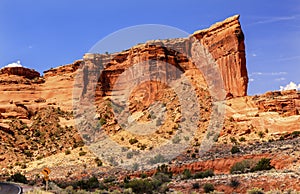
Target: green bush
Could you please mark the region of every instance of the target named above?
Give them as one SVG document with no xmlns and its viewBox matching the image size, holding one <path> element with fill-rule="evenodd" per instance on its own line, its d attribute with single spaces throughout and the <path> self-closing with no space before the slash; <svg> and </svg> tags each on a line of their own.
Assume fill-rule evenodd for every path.
<svg viewBox="0 0 300 194">
<path fill-rule="evenodd" d="M 134 193 L 139 194 L 144 194 L 144 193 L 148 194 L 152 194 L 154 190 L 157 190 L 162 183 L 157 180 L 139 179 L 134 179 L 125 184 L 125 188 L 131 188 Z"/>
<path fill-rule="evenodd" d="M 236 174 L 250 172 L 253 167 L 255 166 L 254 161 L 250 160 L 243 160 L 243 161 L 235 163 L 231 168 L 230 171 L 231 174 Z"/>
<path fill-rule="evenodd" d="M 259 137 L 262 138 L 266 135 L 265 134 L 263 131 L 259 131 L 258 134 Z"/>
<path fill-rule="evenodd" d="M 237 144 L 237 141 L 235 137 L 230 137 L 230 141 L 234 144 Z"/>
<path fill-rule="evenodd" d="M 133 156 L 133 152 L 128 152 L 126 155 L 127 159 L 131 159 Z"/>
<path fill-rule="evenodd" d="M 294 138 L 299 137 L 300 133 L 300 131 L 293 131 L 291 134 L 292 138 Z"/>
<path fill-rule="evenodd" d="M 101 189 L 106 188 L 103 184 L 99 182 L 97 178 L 94 176 L 86 180 L 81 180 L 73 183 L 70 185 L 74 187 L 72 188 L 77 188 L 86 190 L 90 191 L 96 189 L 96 188 L 100 188 Z"/>
<path fill-rule="evenodd" d="M 237 188 L 240 184 L 240 182 L 236 179 L 231 179 L 229 185 L 234 188 Z"/>
<path fill-rule="evenodd" d="M 177 144 L 179 144 L 181 140 L 179 136 L 176 135 L 172 140 L 172 143 Z"/>
<path fill-rule="evenodd" d="M 271 166 L 270 161 L 272 159 L 268 158 L 262 158 L 255 166 L 255 167 L 250 170 L 254 172 L 255 171 L 269 170 L 275 167 Z"/>
<path fill-rule="evenodd" d="M 210 177 L 214 176 L 214 174 L 213 170 L 210 169 L 202 172 L 199 172 L 195 174 L 194 174 L 193 178 L 196 179 L 200 179 L 208 177 Z"/>
<path fill-rule="evenodd" d="M 238 140 L 241 142 L 245 142 L 246 141 L 245 137 L 242 137 Z"/>
<path fill-rule="evenodd" d="M 155 164 L 162 163 L 166 162 L 166 160 L 164 156 L 160 154 L 157 155 L 152 158 L 149 158 L 151 159 L 147 162 L 150 164 Z"/>
<path fill-rule="evenodd" d="M 114 177 L 108 177 L 104 179 L 103 182 L 106 183 L 110 183 L 115 181 L 117 179 Z"/>
<path fill-rule="evenodd" d="M 106 124 L 107 122 L 105 118 L 101 118 L 99 121 L 99 124 L 102 126 Z"/>
<path fill-rule="evenodd" d="M 182 174 L 183 174 L 183 179 L 190 179 L 192 177 L 191 172 L 189 169 L 185 169 Z"/>
<path fill-rule="evenodd" d="M 199 189 L 200 187 L 199 183 L 193 183 L 192 186 L 193 189 Z"/>
<path fill-rule="evenodd" d="M 65 155 L 67 155 L 71 154 L 71 151 L 69 150 L 65 150 Z"/>
<path fill-rule="evenodd" d="M 171 179 L 172 176 L 172 172 L 171 172 L 169 167 L 167 167 L 169 166 L 164 164 L 162 165 L 157 167 L 156 174 L 161 173 L 168 175 Z"/>
<path fill-rule="evenodd" d="M 135 138 L 133 138 L 129 140 L 129 143 L 132 145 L 138 142 L 139 141 Z"/>
<path fill-rule="evenodd" d="M 82 152 L 79 152 L 79 156 L 83 156 L 87 154 L 88 153 L 84 151 L 80 151 Z"/>
<path fill-rule="evenodd" d="M 95 163 L 96 163 L 98 167 L 103 165 L 103 163 L 98 157 L 96 158 L 95 159 Z"/>
<path fill-rule="evenodd" d="M 233 154 L 241 152 L 240 151 L 240 150 L 235 144 L 233 147 L 232 145 L 231 152 Z"/>
<path fill-rule="evenodd" d="M 31 151 L 29 150 L 25 150 L 23 151 L 26 156 L 28 157 L 32 157 L 33 155 Z"/>
<path fill-rule="evenodd" d="M 12 181 L 14 182 L 27 184 L 28 182 L 27 178 L 23 175 L 20 173 L 15 173 L 15 174 L 8 178 L 7 181 Z"/>
<path fill-rule="evenodd" d="M 250 172 L 260 171 L 265 170 L 269 170 L 275 167 L 271 166 L 270 161 L 272 159 L 266 158 L 262 158 L 262 159 L 257 162 L 256 162 L 253 160 L 244 160 L 240 162 L 235 163 L 231 168 L 230 171 L 231 174 L 245 173 Z"/>
<path fill-rule="evenodd" d="M 171 181 L 171 176 L 170 178 L 169 174 L 161 173 L 157 173 L 152 177 L 157 180 L 158 180 L 163 183 L 165 183 Z"/>
<path fill-rule="evenodd" d="M 214 186 L 210 183 L 205 183 L 203 187 L 205 193 L 209 193 L 214 191 L 215 190 Z"/>
</svg>

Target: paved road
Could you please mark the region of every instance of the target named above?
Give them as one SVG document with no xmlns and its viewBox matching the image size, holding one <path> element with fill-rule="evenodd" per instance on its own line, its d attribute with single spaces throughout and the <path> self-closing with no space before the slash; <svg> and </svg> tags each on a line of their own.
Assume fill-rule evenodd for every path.
<svg viewBox="0 0 300 194">
<path fill-rule="evenodd" d="M 19 186 L 14 184 L 8 183 L 1 183 L 0 181 L 0 194 L 22 194 L 23 192 L 22 193 L 22 188 Z"/>
</svg>

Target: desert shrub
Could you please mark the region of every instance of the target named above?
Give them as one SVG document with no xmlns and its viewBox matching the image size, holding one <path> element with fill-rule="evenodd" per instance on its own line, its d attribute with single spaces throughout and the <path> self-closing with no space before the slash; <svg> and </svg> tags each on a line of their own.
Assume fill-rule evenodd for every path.
<svg viewBox="0 0 300 194">
<path fill-rule="evenodd" d="M 300 133 L 300 131 L 293 131 L 291 134 L 292 138 L 294 138 L 299 137 Z"/>
<path fill-rule="evenodd" d="M 83 140 L 79 140 L 81 141 L 75 142 L 73 146 L 75 147 L 73 148 L 82 147 L 84 146 L 84 141 Z"/>
<path fill-rule="evenodd" d="M 110 183 L 115 181 L 117 179 L 115 177 L 111 176 L 112 177 L 108 177 L 103 180 L 104 183 Z"/>
<path fill-rule="evenodd" d="M 205 177 L 210 177 L 214 176 L 214 174 L 213 170 L 210 169 L 202 172 L 199 172 L 195 174 L 194 174 L 193 178 L 198 179 L 207 178 Z"/>
<path fill-rule="evenodd" d="M 165 183 L 171 181 L 171 176 L 170 178 L 169 174 L 161 173 L 157 173 L 152 177 L 157 180 L 158 180 L 163 183 Z"/>
<path fill-rule="evenodd" d="M 215 190 L 214 186 L 210 183 L 205 183 L 203 187 L 205 193 L 209 193 L 214 191 Z"/>
<path fill-rule="evenodd" d="M 150 164 L 154 164 L 167 162 L 166 161 L 166 160 L 164 156 L 160 154 L 157 155 L 152 158 L 149 158 L 151 159 L 147 162 Z"/>
<path fill-rule="evenodd" d="M 99 121 L 99 124 L 102 126 L 106 124 L 107 122 L 105 118 L 101 118 Z"/>
<path fill-rule="evenodd" d="M 144 179 L 145 178 L 147 177 L 147 174 L 143 173 L 139 176 Z"/>
<path fill-rule="evenodd" d="M 272 159 L 268 158 L 263 158 L 250 170 L 254 172 L 255 171 L 269 170 L 273 168 L 275 167 L 271 166 L 270 161 Z"/>
<path fill-rule="evenodd" d="M 133 138 L 129 140 L 129 143 L 132 145 L 138 142 L 139 141 L 135 138 Z"/>
<path fill-rule="evenodd" d="M 239 153 L 240 152 L 240 148 L 239 150 L 238 146 L 234 145 L 233 147 L 232 145 L 231 152 L 232 154 Z"/>
<path fill-rule="evenodd" d="M 196 158 L 197 154 L 195 153 L 194 152 L 191 156 L 192 158 Z"/>
<path fill-rule="evenodd" d="M 28 157 L 32 157 L 33 155 L 31 151 L 29 150 L 25 150 L 23 151 L 26 156 Z"/>
<path fill-rule="evenodd" d="M 193 189 L 199 189 L 200 187 L 199 183 L 193 183 L 192 186 Z"/>
<path fill-rule="evenodd" d="M 231 179 L 229 185 L 231 186 L 229 187 L 237 188 L 240 184 L 240 182 L 236 179 Z"/>
<path fill-rule="evenodd" d="M 155 189 L 156 191 L 161 184 L 162 183 L 157 180 L 139 179 L 134 179 L 125 184 L 125 188 L 131 188 L 134 193 L 139 194 L 144 194 L 144 193 L 148 194 L 152 194 Z"/>
<path fill-rule="evenodd" d="M 66 151 L 65 149 L 65 155 L 67 155 L 71 154 L 71 151 L 67 149 Z"/>
<path fill-rule="evenodd" d="M 259 131 L 258 134 L 259 137 L 262 138 L 266 135 L 265 134 L 263 131 Z"/>
<path fill-rule="evenodd" d="M 264 194 L 264 193 L 261 189 L 257 188 L 253 188 L 253 189 L 247 191 L 247 194 Z"/>
<path fill-rule="evenodd" d="M 243 160 L 243 161 L 235 163 L 231 168 L 230 171 L 231 174 L 235 174 L 244 173 L 251 171 L 251 170 L 255 165 L 253 161 L 251 160 Z"/>
<path fill-rule="evenodd" d="M 86 190 L 90 190 L 88 191 L 98 188 L 102 189 L 106 187 L 101 183 L 98 180 L 95 176 L 92 177 L 86 180 L 81 180 L 73 183 L 70 185 L 74 187 L 72 188 L 77 188 Z"/>
<path fill-rule="evenodd" d="M 242 142 L 246 141 L 245 137 L 242 137 L 238 140 L 241 142 Z"/>
<path fill-rule="evenodd" d="M 172 140 L 172 143 L 177 144 L 179 144 L 181 140 L 179 136 L 176 135 Z"/>
<path fill-rule="evenodd" d="M 128 175 L 124 177 L 123 181 L 124 183 L 128 183 L 130 180 L 131 179 L 129 175 Z"/>
<path fill-rule="evenodd" d="M 23 175 L 20 173 L 16 173 L 14 174 L 7 179 L 7 181 L 12 181 L 14 182 L 27 184 L 28 182 L 27 178 Z"/>
<path fill-rule="evenodd" d="M 163 165 L 157 167 L 156 174 L 161 173 L 168 175 L 171 179 L 172 176 L 172 172 L 171 172 L 169 167 L 167 165 L 163 164 Z"/>
<path fill-rule="evenodd" d="M 110 164 L 110 165 L 115 166 L 119 165 L 118 164 L 118 162 L 117 162 L 115 157 L 111 156 L 108 158 L 108 160 Z"/>
<path fill-rule="evenodd" d="M 182 174 L 183 175 L 183 179 L 190 179 L 192 177 L 191 172 L 189 169 L 185 169 Z"/>
<path fill-rule="evenodd" d="M 87 154 L 88 153 L 84 151 L 80 151 L 79 154 L 79 156 L 83 156 Z"/>
<path fill-rule="evenodd" d="M 257 162 L 256 162 L 253 160 L 244 160 L 240 162 L 235 163 L 231 168 L 230 171 L 231 174 L 245 173 L 250 172 L 260 171 L 265 170 L 269 170 L 273 168 L 273 166 L 271 166 L 270 161 L 272 159 L 266 158 L 262 158 L 262 159 Z"/>
<path fill-rule="evenodd" d="M 237 144 L 237 141 L 235 137 L 230 137 L 230 139 L 231 143 L 236 144 Z"/>
<path fill-rule="evenodd" d="M 42 155 L 40 155 L 35 158 L 38 160 L 40 160 L 44 158 L 44 156 Z"/>
<path fill-rule="evenodd" d="M 132 170 L 136 171 L 139 170 L 139 164 L 135 162 L 134 164 L 133 162 L 132 169 Z"/>
<path fill-rule="evenodd" d="M 103 165 L 103 162 L 97 157 L 98 158 L 94 158 L 96 159 L 94 160 L 98 167 Z"/>
</svg>

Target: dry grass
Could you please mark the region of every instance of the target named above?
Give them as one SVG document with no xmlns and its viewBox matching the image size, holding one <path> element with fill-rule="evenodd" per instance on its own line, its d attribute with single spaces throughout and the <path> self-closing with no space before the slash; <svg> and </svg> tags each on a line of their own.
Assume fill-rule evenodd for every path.
<svg viewBox="0 0 300 194">
<path fill-rule="evenodd" d="M 35 189 L 35 190 L 27 192 L 25 193 L 28 194 L 54 194 L 51 192 L 47 192 L 39 189 Z"/>
</svg>

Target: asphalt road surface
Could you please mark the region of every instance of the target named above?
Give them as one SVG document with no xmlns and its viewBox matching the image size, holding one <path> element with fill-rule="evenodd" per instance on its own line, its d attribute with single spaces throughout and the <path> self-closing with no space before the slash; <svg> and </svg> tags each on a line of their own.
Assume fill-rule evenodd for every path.
<svg viewBox="0 0 300 194">
<path fill-rule="evenodd" d="M 22 188 L 19 186 L 14 184 L 8 183 L 1 183 L 0 181 L 0 194 L 22 194 L 23 192 L 22 193 Z"/>
</svg>

